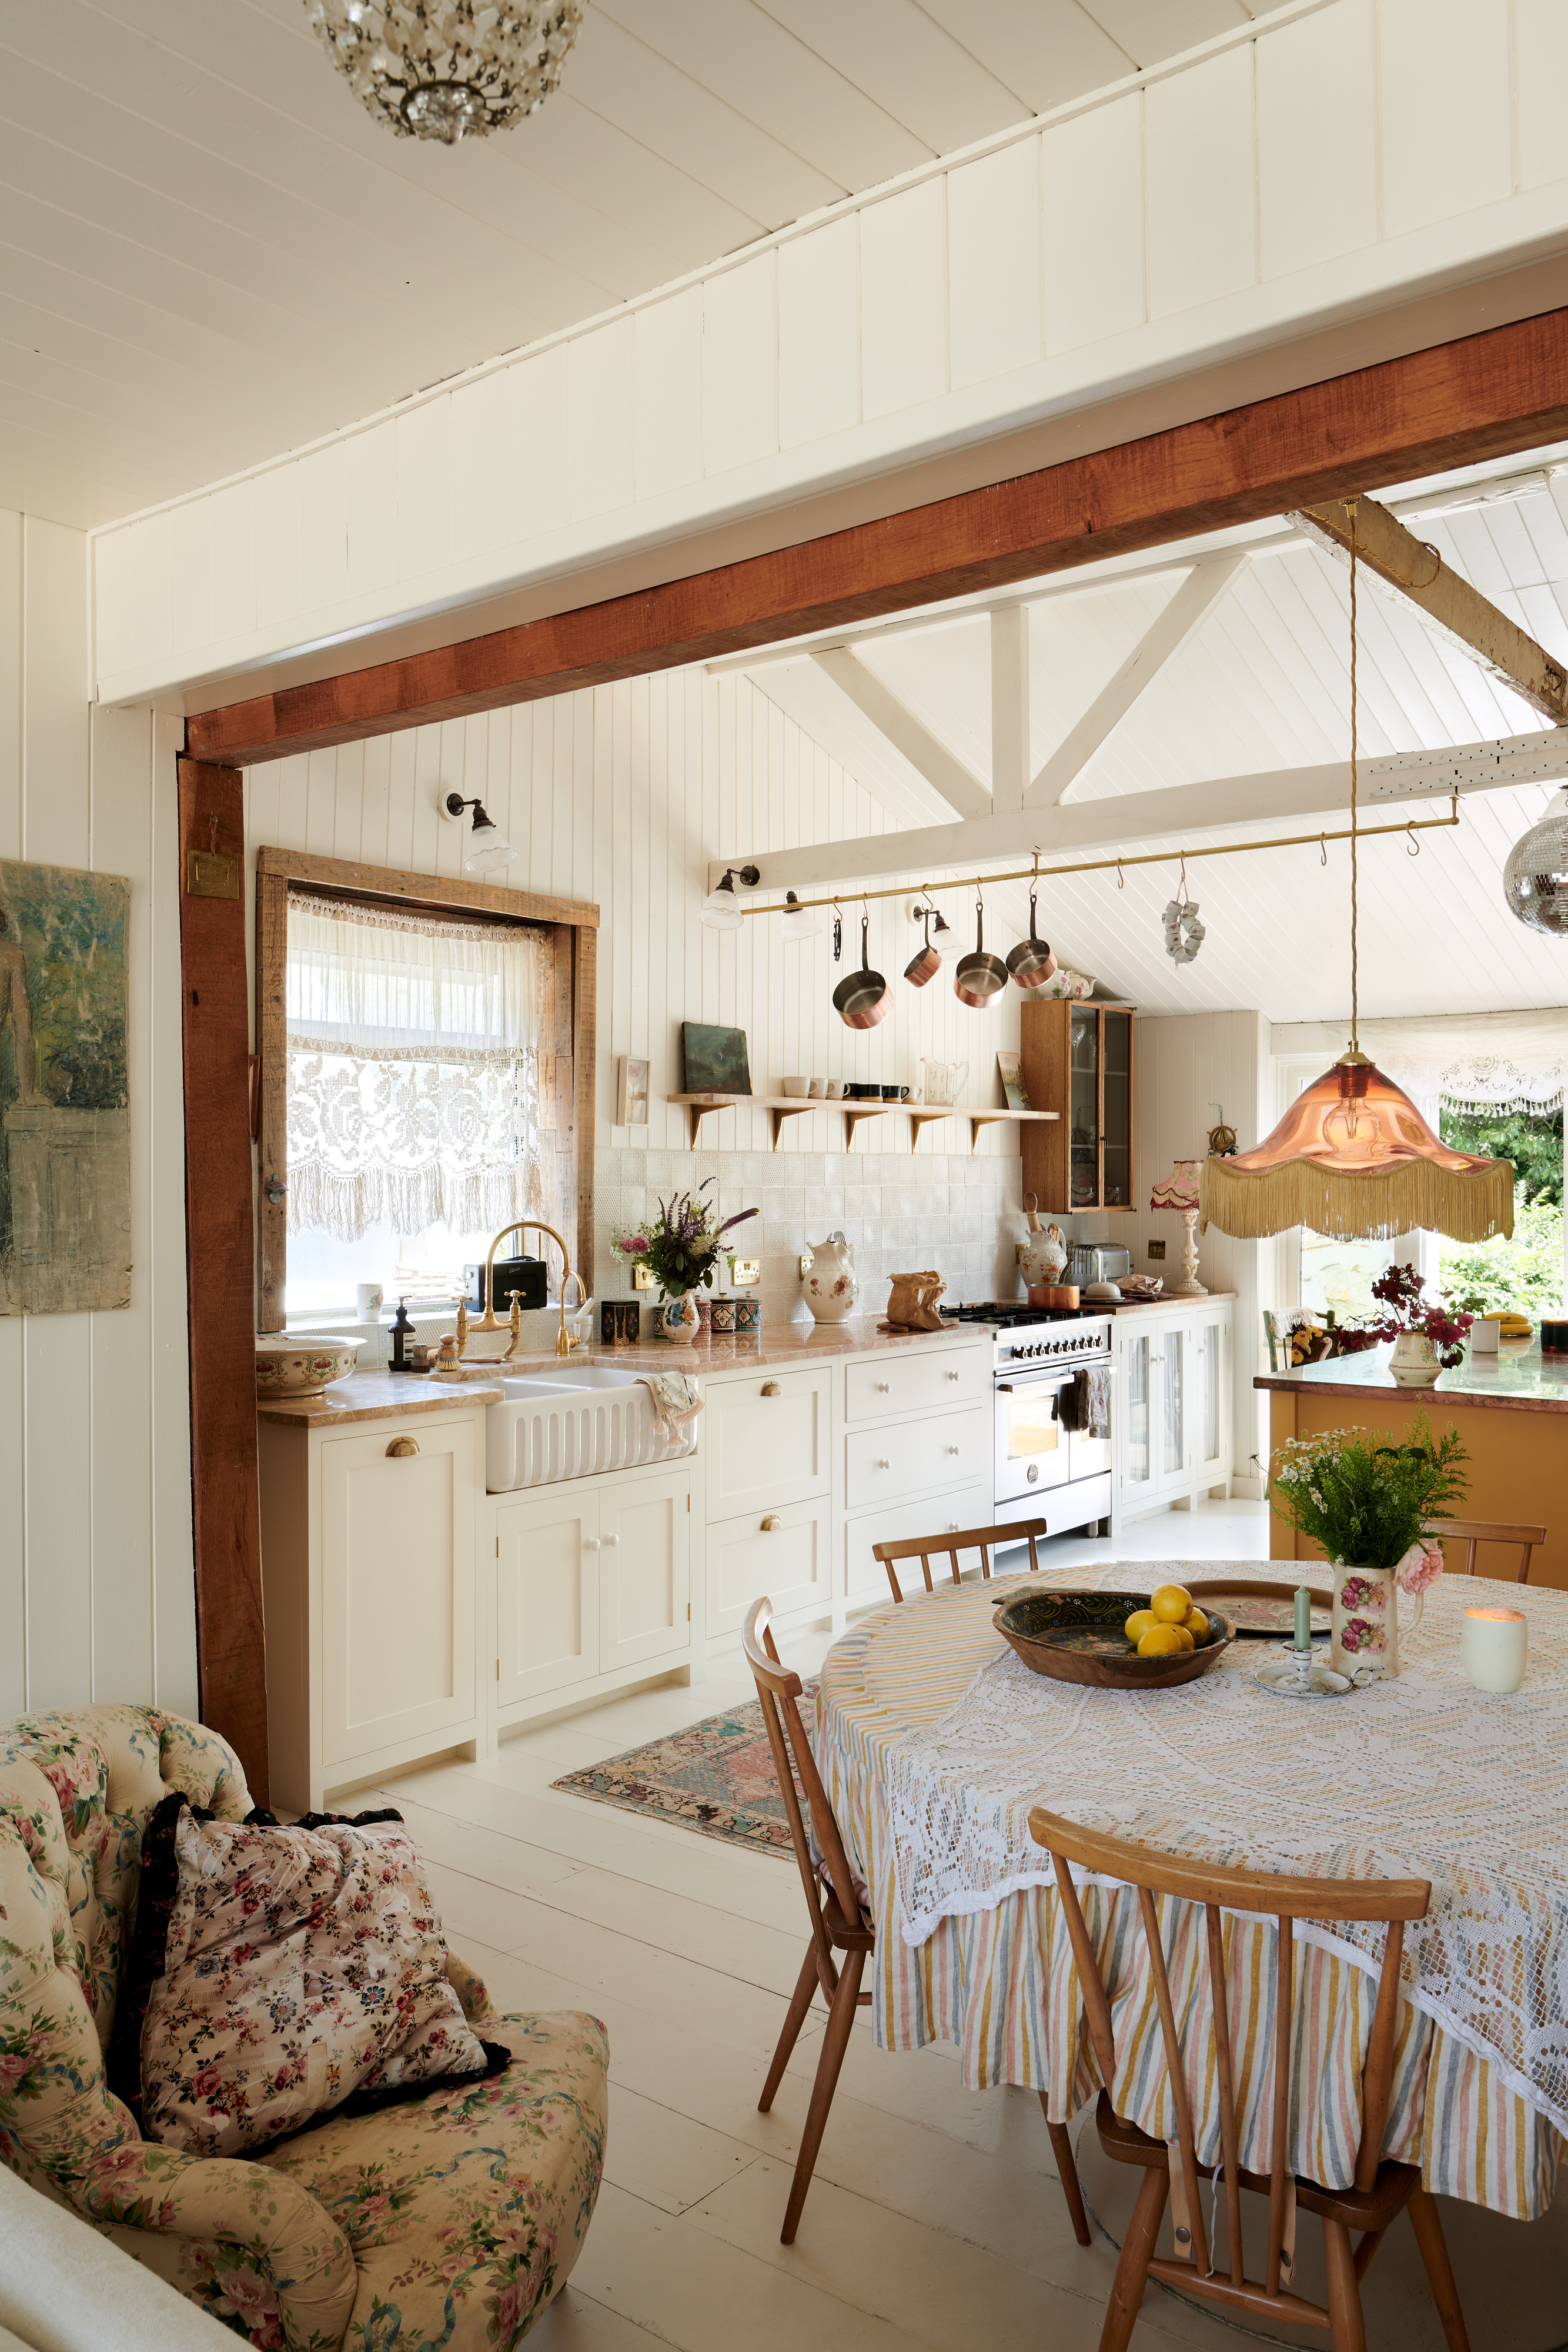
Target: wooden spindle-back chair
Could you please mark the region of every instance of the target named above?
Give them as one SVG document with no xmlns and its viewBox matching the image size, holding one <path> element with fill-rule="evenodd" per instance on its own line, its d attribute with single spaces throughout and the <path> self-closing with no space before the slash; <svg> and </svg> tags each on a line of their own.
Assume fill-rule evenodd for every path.
<svg viewBox="0 0 1568 2352">
<path fill-rule="evenodd" d="M 1529 1583 L 1532 1550 L 1545 1543 L 1548 1534 L 1545 1526 L 1444 1518 L 1428 1521 L 1424 1531 L 1444 1542 L 1446 1565 L 1451 1569 L 1454 1564 L 1446 1549 L 1448 1542 L 1458 1540 L 1468 1544 L 1464 1572 L 1477 1574 L 1477 1545 L 1483 1542 L 1520 1546 L 1515 1580 L 1520 1585 Z"/>
<path fill-rule="evenodd" d="M 1382 2158 L 1397 2029 L 1399 1973 L 1405 1922 L 1425 1916 L 1431 1890 L 1427 1881 L 1303 1879 L 1177 1859 L 1034 1809 L 1030 1833 L 1051 1856 L 1102 2081 L 1095 2122 L 1106 2156 L 1145 2169 L 1125 2236 L 1101 2341 L 1101 2352 L 1125 2352 L 1149 2275 L 1232 2312 L 1329 2330 L 1335 2352 L 1366 2352 L 1359 2284 L 1389 2225 L 1404 2209 L 1409 2215 L 1450 2352 L 1469 2352 L 1468 2337 L 1437 2208 L 1416 2166 Z M 1328 2283 L 1328 2310 L 1291 2291 L 1293 2264 L 1285 2246 L 1292 2177 L 1288 2164 L 1295 1919 L 1384 1922 L 1387 1937 L 1362 2084 L 1362 2128 L 1352 2187 L 1339 2190 L 1294 2176 L 1294 2204 L 1322 2221 Z M 1176 2137 L 1173 2146 L 1154 2138 L 1116 2113 L 1112 2095 L 1116 2064 L 1110 1997 L 1069 1870 L 1070 1863 L 1135 1889 L 1159 2017 Z M 1239 2167 L 1234 2065 L 1221 1922 L 1221 1908 L 1273 1915 L 1278 1933 L 1270 2169 L 1260 2175 Z M 1228 2268 L 1213 2272 L 1198 2185 L 1216 2172 L 1199 2158 L 1155 1896 L 1162 1895 L 1204 1906 L 1212 2009 L 1210 2061 L 1194 2066 L 1197 2080 L 1214 2079 L 1218 2099 Z M 1245 2275 L 1240 2191 L 1243 2188 L 1268 2195 L 1269 2223 L 1262 2278 Z M 1154 2252 L 1167 2200 L 1173 2202 L 1176 2255 L 1160 2259 Z M 1364 2232 L 1353 2252 L 1350 2231 Z"/>
<path fill-rule="evenodd" d="M 995 1526 L 873 1545 L 873 1554 L 887 1572 L 894 1603 L 902 1602 L 904 1597 L 894 1563 L 916 1557 L 920 1560 L 927 1593 L 935 1590 L 931 1559 L 947 1558 L 953 1585 L 961 1583 L 960 1552 L 978 1550 L 981 1578 L 988 1581 L 992 1578 L 991 1552 L 1028 1539 L 1030 1573 L 1039 1573 L 1037 1540 L 1048 1533 L 1046 1519 L 1037 1518 L 1009 1526 Z"/>
<path fill-rule="evenodd" d="M 800 1676 L 783 1667 L 771 1632 L 771 1601 L 763 1596 L 752 1604 L 742 1629 L 745 1652 L 754 1677 L 810 1920 L 810 1941 L 758 2104 L 759 2112 L 769 2110 L 819 1985 L 830 2011 L 779 2241 L 787 2245 L 794 2241 L 849 2040 L 855 2009 L 873 2000 L 861 1986 L 865 1962 L 875 1948 L 875 1927 L 863 1889 L 858 1886 L 798 1707 L 804 1690 Z M 1051 2124 L 1049 2129 L 1069 2210 L 1080 2243 L 1089 2243 L 1089 2230 L 1066 2125 Z M 812 1854 L 800 1799 L 803 1790 L 820 1860 Z"/>
</svg>

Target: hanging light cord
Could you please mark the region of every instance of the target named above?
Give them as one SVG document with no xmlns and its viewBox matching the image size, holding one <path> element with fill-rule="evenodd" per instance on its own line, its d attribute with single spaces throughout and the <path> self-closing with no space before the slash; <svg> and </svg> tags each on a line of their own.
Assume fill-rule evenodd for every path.
<svg viewBox="0 0 1568 2352">
<path fill-rule="evenodd" d="M 1351 1052 L 1358 1053 L 1358 887 L 1357 795 L 1358 775 L 1357 685 L 1357 557 L 1356 523 L 1358 499 L 1345 500 L 1350 524 L 1350 686 L 1351 748 L 1350 849 L 1352 938 L 1351 942 L 1352 1016 Z"/>
</svg>

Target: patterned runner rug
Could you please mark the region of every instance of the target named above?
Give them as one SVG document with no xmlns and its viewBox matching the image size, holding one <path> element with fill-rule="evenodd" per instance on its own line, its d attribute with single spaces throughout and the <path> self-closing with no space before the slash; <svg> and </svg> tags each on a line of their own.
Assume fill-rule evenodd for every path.
<svg viewBox="0 0 1568 2352">
<path fill-rule="evenodd" d="M 758 1702 L 752 1699 L 671 1735 L 556 1780 L 553 1788 L 678 1824 L 701 1835 L 791 1856 L 789 1831 Z M 809 1723 L 816 1685 L 814 1680 L 805 1684 L 802 1715 Z"/>
</svg>

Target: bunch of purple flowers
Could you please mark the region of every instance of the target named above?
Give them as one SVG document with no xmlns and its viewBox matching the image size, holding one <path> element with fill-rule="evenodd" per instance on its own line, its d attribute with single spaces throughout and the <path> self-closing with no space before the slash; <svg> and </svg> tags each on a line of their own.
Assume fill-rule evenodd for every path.
<svg viewBox="0 0 1568 2352">
<path fill-rule="evenodd" d="M 614 1228 L 612 1244 L 628 1265 L 647 1265 L 666 1298 L 677 1297 L 699 1286 L 711 1286 L 715 1269 L 723 1252 L 723 1238 L 731 1229 L 759 1213 L 756 1208 L 746 1209 L 720 1223 L 716 1222 L 716 1206 L 703 1198 L 716 1181 L 709 1178 L 695 1192 L 679 1192 L 659 1204 L 659 1216 L 630 1228 Z"/>
</svg>

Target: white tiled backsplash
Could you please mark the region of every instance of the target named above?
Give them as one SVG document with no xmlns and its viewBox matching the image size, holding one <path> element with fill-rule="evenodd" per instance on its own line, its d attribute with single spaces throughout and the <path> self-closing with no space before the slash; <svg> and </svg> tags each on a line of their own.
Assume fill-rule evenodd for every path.
<svg viewBox="0 0 1568 2352">
<path fill-rule="evenodd" d="M 729 1236 L 737 1255 L 762 1259 L 761 1301 L 768 1320 L 783 1319 L 801 1311 L 798 1259 L 802 1252 L 837 1229 L 855 1246 L 862 1312 L 883 1310 L 893 1273 L 935 1267 L 946 1280 L 943 1303 L 1022 1296 L 1014 1247 L 1023 1232 L 1019 1158 L 911 1152 L 678 1152 L 601 1148 L 595 1154 L 596 1297 L 632 1297 L 632 1279 L 612 1249 L 612 1230 L 657 1213 L 658 1201 L 713 1179 L 722 1217 L 753 1206 L 760 1212 Z"/>
</svg>

